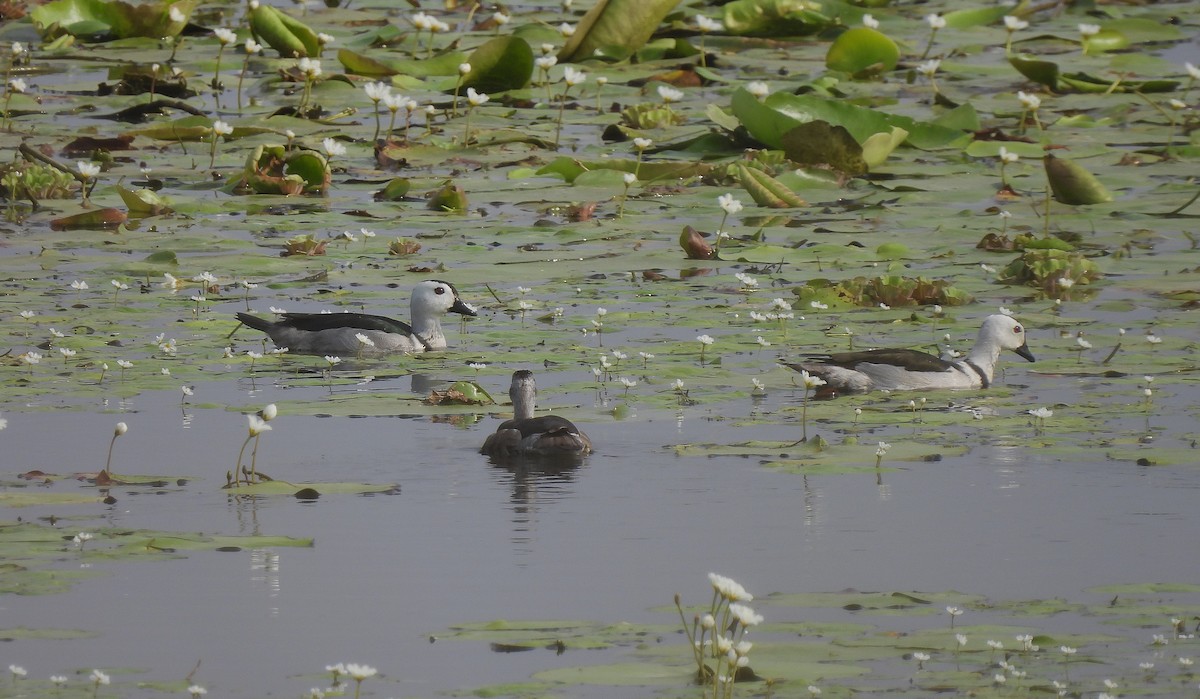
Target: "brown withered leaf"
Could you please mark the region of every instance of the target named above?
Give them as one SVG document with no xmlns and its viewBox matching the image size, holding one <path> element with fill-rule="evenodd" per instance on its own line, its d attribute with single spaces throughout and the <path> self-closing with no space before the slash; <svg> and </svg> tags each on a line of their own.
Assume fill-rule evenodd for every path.
<svg viewBox="0 0 1200 699">
<path fill-rule="evenodd" d="M 714 256 L 714 251 L 712 247 L 704 238 L 702 233 L 695 228 L 689 225 L 684 227 L 679 239 L 679 243 L 686 255 L 688 259 L 712 259 Z"/>
</svg>

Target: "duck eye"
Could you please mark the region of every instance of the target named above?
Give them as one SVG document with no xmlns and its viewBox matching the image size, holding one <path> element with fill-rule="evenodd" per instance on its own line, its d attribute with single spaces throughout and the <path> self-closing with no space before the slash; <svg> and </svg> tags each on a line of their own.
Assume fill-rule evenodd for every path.
<svg viewBox="0 0 1200 699">
<path fill-rule="evenodd" d="M 437 286 L 434 290 L 435 294 L 440 295 L 444 294 L 446 290 L 444 286 Z"/>
<path fill-rule="evenodd" d="M 1021 325 L 1016 325 L 1018 326 L 1014 326 L 1013 330 L 1014 334 L 1021 334 L 1023 331 Z"/>
</svg>

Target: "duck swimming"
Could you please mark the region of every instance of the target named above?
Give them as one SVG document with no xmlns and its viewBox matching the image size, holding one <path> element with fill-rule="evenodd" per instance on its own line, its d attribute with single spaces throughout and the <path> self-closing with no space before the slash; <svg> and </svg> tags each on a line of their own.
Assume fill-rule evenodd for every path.
<svg viewBox="0 0 1200 699">
<path fill-rule="evenodd" d="M 566 419 L 552 414 L 534 418 L 536 395 L 536 387 L 532 371 L 520 370 L 513 373 L 509 392 L 514 408 L 514 418 L 503 422 L 492 435 L 488 436 L 479 452 L 496 457 L 509 457 L 519 455 L 562 456 L 585 455 L 592 451 L 591 439 Z"/>
<path fill-rule="evenodd" d="M 973 348 L 965 359 L 950 361 L 919 351 L 908 349 L 879 349 L 813 356 L 810 361 L 786 364 L 789 368 L 819 377 L 827 382 L 821 393 L 860 393 L 875 390 L 968 389 L 989 388 L 1001 350 L 1010 350 L 1031 362 L 1036 360 L 1027 345 L 1024 327 L 1008 315 L 995 314 L 985 318 Z"/>
<path fill-rule="evenodd" d="M 476 317 L 476 310 L 462 301 L 453 284 L 437 280 L 426 280 L 416 285 L 412 292 L 410 308 L 412 325 L 382 316 L 357 313 L 285 313 L 280 321 L 271 321 L 245 313 L 237 313 L 238 320 L 252 328 L 266 333 L 278 347 L 286 347 L 291 353 L 326 355 L 384 354 L 396 352 L 417 353 L 447 348 L 440 317 L 449 312 Z M 365 345 L 356 337 L 360 334 L 368 337 L 374 346 Z"/>
</svg>

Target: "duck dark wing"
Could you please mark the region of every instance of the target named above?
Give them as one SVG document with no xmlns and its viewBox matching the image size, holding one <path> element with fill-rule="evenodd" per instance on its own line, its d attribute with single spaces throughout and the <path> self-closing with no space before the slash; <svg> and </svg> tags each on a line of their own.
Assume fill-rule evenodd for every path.
<svg viewBox="0 0 1200 699">
<path fill-rule="evenodd" d="M 382 316 L 354 313 L 334 313 L 324 314 L 302 313 L 285 313 L 282 324 L 302 331 L 315 332 L 326 330 L 346 329 L 379 331 L 407 335 L 412 335 L 412 327 L 406 323 Z"/>
<path fill-rule="evenodd" d="M 954 370 L 955 365 L 928 353 L 907 349 L 878 349 L 852 352 L 838 353 L 814 358 L 821 362 L 853 370 L 858 365 L 864 363 L 894 365 L 913 372 L 942 372 Z"/>
<path fill-rule="evenodd" d="M 567 419 L 554 415 L 548 415 L 540 417 L 508 421 L 501 425 L 501 430 L 506 428 L 518 430 L 523 437 L 538 434 L 553 434 L 561 432 L 578 433 L 578 429 Z"/>
</svg>

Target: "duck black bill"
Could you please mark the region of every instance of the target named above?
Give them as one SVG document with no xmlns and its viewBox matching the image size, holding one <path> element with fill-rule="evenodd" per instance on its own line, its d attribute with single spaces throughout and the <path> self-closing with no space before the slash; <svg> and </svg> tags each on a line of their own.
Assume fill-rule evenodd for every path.
<svg viewBox="0 0 1200 699">
<path fill-rule="evenodd" d="M 1018 355 L 1030 362 L 1034 362 L 1036 361 L 1034 356 L 1028 348 L 1027 344 L 1024 344 L 1020 347 L 1013 351 Z"/>
<path fill-rule="evenodd" d="M 477 316 L 476 310 L 464 302 L 460 298 L 456 298 L 453 304 L 448 310 L 451 312 L 473 317 Z"/>
</svg>

